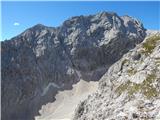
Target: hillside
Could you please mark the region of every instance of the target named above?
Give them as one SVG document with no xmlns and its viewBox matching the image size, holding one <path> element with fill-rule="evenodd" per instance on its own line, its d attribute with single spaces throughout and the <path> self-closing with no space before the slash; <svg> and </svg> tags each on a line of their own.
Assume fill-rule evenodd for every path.
<svg viewBox="0 0 160 120">
<path fill-rule="evenodd" d="M 150 33 L 144 41 L 126 54 L 118 61 L 112 65 L 99 82 L 99 88 L 97 92 L 91 95 L 85 100 L 81 102 L 75 113 L 74 120 L 114 120 L 112 119 L 121 120 L 134 120 L 132 119 L 141 120 L 160 120 L 160 33 Z"/>
<path fill-rule="evenodd" d="M 106 73 L 109 67 L 120 59 L 126 53 L 144 40 L 146 36 L 146 30 L 141 22 L 132 17 L 126 16 L 119 16 L 115 13 L 111 12 L 102 12 L 94 15 L 84 16 L 76 16 L 68 19 L 60 26 L 55 28 L 38 24 L 26 30 L 22 33 L 12 39 L 1 42 L 2 68 L 1 72 L 2 74 L 2 120 L 33 120 L 36 116 L 40 116 L 39 112 L 42 106 L 48 103 L 56 102 L 56 95 L 67 90 L 73 90 L 74 88 L 81 80 L 87 83 L 97 81 Z"/>
</svg>

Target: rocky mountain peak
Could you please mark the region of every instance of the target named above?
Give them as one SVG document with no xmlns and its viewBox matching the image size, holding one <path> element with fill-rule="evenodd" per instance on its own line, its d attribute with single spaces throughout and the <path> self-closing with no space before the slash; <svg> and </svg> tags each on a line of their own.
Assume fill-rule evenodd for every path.
<svg viewBox="0 0 160 120">
<path fill-rule="evenodd" d="M 26 37 L 35 37 L 35 38 L 39 36 L 41 37 L 42 36 L 48 33 L 49 34 L 53 33 L 55 30 L 55 28 L 46 26 L 41 24 L 36 24 L 38 25 L 35 25 L 32 27 L 26 30 L 21 34 L 20 35 L 20 36 L 28 38 Z"/>
<path fill-rule="evenodd" d="M 72 85 L 77 83 L 81 79 L 85 81 L 98 81 L 108 69 L 111 65 L 117 61 L 127 52 L 135 47 L 139 43 L 143 41 L 146 35 L 145 29 L 141 23 L 137 21 L 130 17 L 120 17 L 115 13 L 103 12 L 93 15 L 83 16 L 79 16 L 73 17 L 65 21 L 62 25 L 57 28 L 49 27 L 39 24 L 32 27 L 28 29 L 19 35 L 15 37 L 10 40 L 2 42 L 1 47 L 2 45 L 2 112 L 3 114 L 2 119 L 8 120 L 13 119 L 19 120 L 24 119 L 29 120 L 34 118 L 38 113 L 42 105 L 55 100 L 54 98 L 58 91 L 62 91 L 68 89 L 72 89 Z"/>
</svg>

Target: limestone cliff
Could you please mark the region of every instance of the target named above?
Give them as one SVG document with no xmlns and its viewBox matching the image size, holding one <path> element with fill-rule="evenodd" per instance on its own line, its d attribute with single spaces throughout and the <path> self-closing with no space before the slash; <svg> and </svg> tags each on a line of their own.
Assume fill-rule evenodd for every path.
<svg viewBox="0 0 160 120">
<path fill-rule="evenodd" d="M 73 17 L 67 20 L 60 26 L 56 28 L 50 27 L 45 26 L 40 24 L 34 26 L 28 29 L 19 35 L 9 40 L 1 42 L 2 66 L 2 120 L 29 120 L 34 119 L 34 116 L 38 115 L 38 112 L 42 105 L 49 102 L 55 100 L 55 96 L 58 91 L 62 91 L 68 89 L 72 89 L 72 85 L 77 83 L 81 79 L 88 81 L 95 81 L 99 80 L 109 67 L 123 56 L 123 54 L 134 48 L 138 44 L 143 41 L 146 35 L 146 31 L 143 26 L 141 22 L 140 22 L 134 18 L 127 16 L 120 17 L 115 13 L 103 12 L 94 15 L 84 16 L 79 16 Z"/>
<path fill-rule="evenodd" d="M 99 82 L 99 88 L 97 92 L 91 95 L 85 100 L 81 102 L 75 113 L 74 120 L 132 120 L 160 120 L 160 32 L 154 33 L 156 34 L 149 34 L 145 40 L 140 44 L 123 56 L 119 61 L 112 65 Z"/>
</svg>

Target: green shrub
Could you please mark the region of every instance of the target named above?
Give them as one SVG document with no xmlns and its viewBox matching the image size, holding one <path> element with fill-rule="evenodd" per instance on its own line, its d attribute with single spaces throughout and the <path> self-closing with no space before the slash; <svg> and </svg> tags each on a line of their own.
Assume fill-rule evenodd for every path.
<svg viewBox="0 0 160 120">
<path fill-rule="evenodd" d="M 130 76 L 134 75 L 137 71 L 133 68 L 131 68 L 127 70 L 127 72 Z"/>
<path fill-rule="evenodd" d="M 152 52 L 153 50 L 156 46 L 157 41 L 160 40 L 160 35 L 157 35 L 150 37 L 145 41 L 147 42 L 143 43 L 143 47 L 145 49 L 141 52 L 147 54 L 153 53 Z"/>
<path fill-rule="evenodd" d="M 153 74 L 148 75 L 146 79 L 146 80 L 143 81 L 143 83 L 139 84 L 134 83 L 130 81 L 128 81 L 124 84 L 121 85 L 117 87 L 116 92 L 118 92 L 119 95 L 126 91 L 127 91 L 129 96 L 133 96 L 133 94 L 138 92 L 141 91 L 142 93 L 143 94 L 149 99 L 153 97 L 155 97 L 159 95 L 159 93 L 156 89 L 152 84 L 156 79 L 156 75 L 152 73 Z"/>
<path fill-rule="evenodd" d="M 122 62 L 122 66 L 127 63 L 129 63 L 129 60 L 128 59 L 124 59 Z"/>
</svg>

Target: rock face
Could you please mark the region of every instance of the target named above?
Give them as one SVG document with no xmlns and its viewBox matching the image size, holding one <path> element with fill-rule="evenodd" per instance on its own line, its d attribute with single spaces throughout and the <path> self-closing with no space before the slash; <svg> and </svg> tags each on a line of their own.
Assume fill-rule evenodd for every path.
<svg viewBox="0 0 160 120">
<path fill-rule="evenodd" d="M 79 16 L 71 18 L 65 21 L 61 26 L 56 28 L 48 27 L 39 24 L 28 29 L 19 35 L 7 41 L 1 42 L 2 66 L 2 120 L 29 120 L 34 119 L 34 116 L 38 115 L 38 111 L 42 105 L 50 101 L 54 101 L 54 97 L 58 91 L 66 90 L 67 89 L 71 89 L 73 84 L 77 83 L 81 79 L 88 81 L 92 80 L 93 81 L 99 80 L 109 67 L 111 65 L 121 58 L 123 54 L 127 52 L 131 49 L 135 47 L 138 43 L 142 42 L 146 35 L 146 31 L 141 23 L 137 20 L 131 17 L 127 16 L 120 17 L 115 13 L 111 13 L 103 12 L 95 15 L 83 16 Z M 139 59 L 139 56 L 135 57 L 135 59 Z"/>
<path fill-rule="evenodd" d="M 80 103 L 75 113 L 74 120 L 114 120 L 112 119 L 119 120 L 130 120 L 134 119 L 139 120 L 145 120 L 145 119 L 149 120 L 153 119 L 158 120 L 160 119 L 160 32 L 154 35 L 152 34 L 148 37 L 140 44 L 123 56 L 119 61 L 112 65 L 99 82 L 99 90 L 95 93 L 87 97 L 87 99 Z"/>
</svg>

